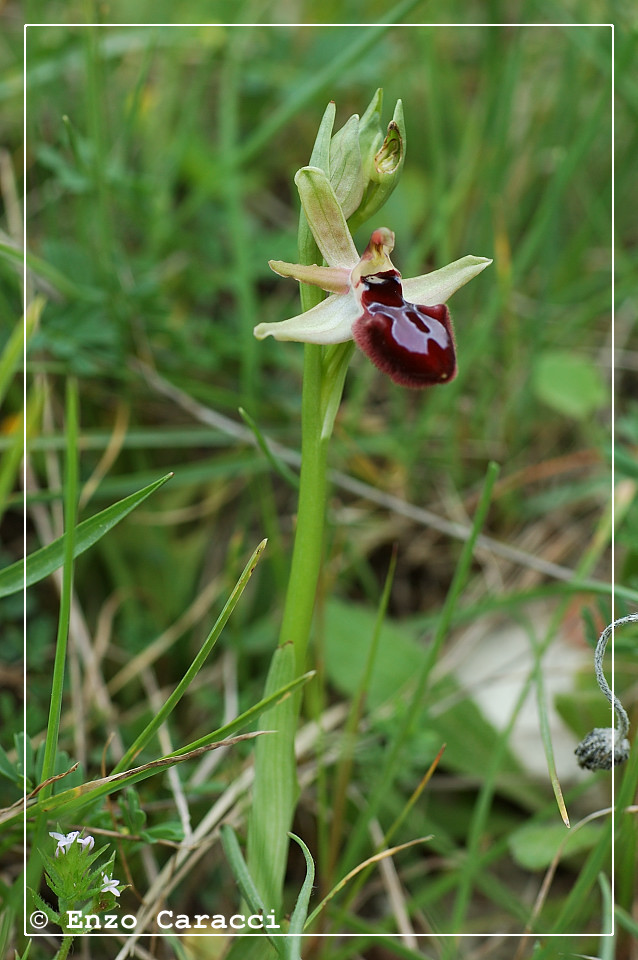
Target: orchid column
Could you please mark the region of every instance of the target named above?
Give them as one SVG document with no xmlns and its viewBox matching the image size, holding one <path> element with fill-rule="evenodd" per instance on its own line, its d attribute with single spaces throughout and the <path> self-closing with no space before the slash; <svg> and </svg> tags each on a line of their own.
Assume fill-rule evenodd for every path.
<svg viewBox="0 0 638 960">
<path fill-rule="evenodd" d="M 492 262 L 484 258 L 468 256 L 432 273 L 404 281 L 390 259 L 395 235 L 385 227 L 375 229 L 362 256 L 358 254 L 350 232 L 377 213 L 396 185 L 404 162 L 406 140 L 400 100 L 384 137 L 380 123 L 382 92 L 378 90 L 362 118 L 355 115 L 333 136 L 335 105 L 330 103 L 322 120 L 309 165 L 299 170 L 295 178 L 302 206 L 299 231 L 300 264 L 269 261 L 275 273 L 299 280 L 303 313 L 278 323 L 260 323 L 255 329 L 255 336 L 305 342 L 302 412 L 302 461 L 295 542 L 278 648 L 274 654 L 266 685 L 266 694 L 272 693 L 306 669 L 307 647 L 322 556 L 326 494 L 326 462 L 328 445 L 354 343 L 397 384 L 418 389 L 452 381 L 456 373 L 456 347 L 446 299 Z M 260 727 L 277 732 L 258 739 L 255 755 L 255 779 L 248 835 L 248 868 L 268 910 L 280 910 L 290 828 L 298 793 L 293 746 L 301 698 L 292 696 L 262 717 Z"/>
</svg>

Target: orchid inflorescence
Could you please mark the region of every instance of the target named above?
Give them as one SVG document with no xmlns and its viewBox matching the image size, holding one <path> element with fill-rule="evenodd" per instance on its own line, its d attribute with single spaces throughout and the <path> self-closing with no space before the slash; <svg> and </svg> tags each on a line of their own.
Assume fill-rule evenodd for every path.
<svg viewBox="0 0 638 960">
<path fill-rule="evenodd" d="M 456 352 L 451 320 L 445 301 L 492 262 L 486 258 L 466 257 L 432 273 L 404 281 L 390 259 L 396 237 L 391 229 L 377 224 L 362 255 L 357 250 L 352 233 L 377 214 L 396 186 L 405 160 L 406 139 L 401 100 L 397 104 L 385 134 L 380 124 L 382 97 L 379 89 L 361 118 L 354 114 L 334 136 L 335 104 L 331 102 L 324 113 L 308 164 L 297 171 L 295 182 L 301 202 L 298 237 L 298 264 L 273 259 L 269 264 L 274 273 L 299 280 L 303 312 L 285 321 L 259 323 L 254 330 L 255 337 L 305 342 L 302 405 L 302 454 L 295 542 L 278 646 L 272 660 L 267 689 L 306 670 L 307 650 L 322 562 L 322 547 L 327 488 L 328 443 L 335 421 L 354 344 L 398 385 L 420 388 L 451 382 L 456 373 Z M 294 754 L 294 731 L 300 700 L 277 706 L 266 716 L 279 731 L 277 742 L 263 738 L 256 746 L 254 795 L 248 831 L 247 867 L 265 903 L 281 906 L 291 824 L 298 795 Z M 260 813 L 267 803 L 269 807 L 267 822 Z M 277 790 L 272 789 L 276 761 Z"/>
<path fill-rule="evenodd" d="M 345 132 L 359 117 L 354 117 L 332 139 L 328 171 L 312 164 L 300 169 L 295 177 L 303 212 L 325 265 L 294 264 L 273 260 L 268 263 L 276 274 L 319 287 L 331 296 L 302 314 L 280 322 L 258 324 L 254 331 L 256 338 L 272 337 L 317 344 L 338 344 L 353 340 L 375 365 L 400 386 L 421 388 L 452 381 L 457 371 L 455 342 L 452 323 L 446 301 L 461 287 L 485 269 L 493 260 L 468 255 L 434 272 L 404 280 L 389 258 L 395 242 L 394 232 L 382 226 L 374 230 L 362 257 L 358 254 L 348 226 L 347 215 L 356 223 L 364 210 L 367 217 L 380 199 L 378 185 L 360 159 L 361 150 L 369 140 L 351 128 L 348 140 L 350 155 L 355 156 L 349 177 L 344 175 Z M 372 157 L 372 171 L 389 176 L 390 159 L 401 156 L 392 169 L 392 183 L 386 184 L 383 200 L 396 182 L 404 156 L 404 136 L 400 100 L 382 146 Z M 367 132 L 370 107 L 360 125 Z M 364 207 L 353 207 L 353 195 L 362 199 Z M 333 144 L 338 137 L 340 150 L 335 154 Z"/>
</svg>

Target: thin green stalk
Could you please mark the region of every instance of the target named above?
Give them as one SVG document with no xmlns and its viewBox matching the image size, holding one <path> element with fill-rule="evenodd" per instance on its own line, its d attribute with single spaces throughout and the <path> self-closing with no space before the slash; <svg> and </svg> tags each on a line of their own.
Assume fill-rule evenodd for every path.
<svg viewBox="0 0 638 960">
<path fill-rule="evenodd" d="M 76 378 L 68 378 L 66 386 L 66 444 L 64 523 L 65 527 L 64 557 L 63 574 L 49 713 L 41 778 L 43 782 L 54 775 L 58 744 L 73 586 L 73 568 L 78 496 L 78 389 Z M 31 842 L 31 850 L 26 872 L 26 885 L 37 890 L 42 868 L 38 850 L 43 844 L 47 827 L 45 813 L 38 818 Z M 49 783 L 43 787 L 39 794 L 39 802 L 43 803 L 52 793 L 53 785 Z"/>
<path fill-rule="evenodd" d="M 302 408 L 302 461 L 295 542 L 279 640 L 267 678 L 265 696 L 274 687 L 288 683 L 304 671 L 322 557 L 326 492 L 327 438 L 322 438 L 321 393 L 323 374 L 323 352 L 320 346 L 305 345 Z M 248 835 L 247 863 L 256 885 L 269 909 L 280 910 L 289 841 L 289 833 L 298 796 L 294 742 L 301 699 L 295 694 L 263 715 L 262 728 L 277 731 L 266 739 L 268 744 L 257 743 L 255 751 L 255 777 Z"/>
<path fill-rule="evenodd" d="M 65 936 L 63 940 L 60 948 L 54 959 L 55 960 L 65 960 L 68 955 L 75 938 L 74 936 Z"/>
<path fill-rule="evenodd" d="M 291 569 L 278 645 L 293 642 L 297 672 L 302 672 L 305 667 L 306 655 L 323 548 L 326 493 L 327 486 L 326 473 L 327 443 L 321 438 L 322 422 L 320 405 L 317 401 L 322 389 L 322 347 L 306 344 L 304 356 L 304 372 L 302 406 L 302 461 L 296 530 Z"/>
<path fill-rule="evenodd" d="M 93 249 L 95 265 L 100 277 L 100 282 L 112 298 L 117 289 L 117 274 L 113 266 L 115 244 L 111 203 L 106 177 L 107 151 L 108 153 L 105 108 L 106 88 L 101 50 L 102 36 L 98 26 L 92 25 L 85 32 L 87 127 L 89 131 L 93 150 L 91 161 L 91 173 L 95 204 L 88 237 L 89 247 Z"/>
<path fill-rule="evenodd" d="M 66 436 L 67 440 L 64 513 L 65 533 L 63 576 L 49 714 L 42 772 L 42 781 L 54 775 L 60 722 L 73 584 L 73 565 L 78 496 L 78 388 L 76 379 L 70 377 L 67 381 L 66 400 Z M 42 789 L 39 795 L 41 801 L 45 800 L 53 791 L 50 783 Z"/>
</svg>

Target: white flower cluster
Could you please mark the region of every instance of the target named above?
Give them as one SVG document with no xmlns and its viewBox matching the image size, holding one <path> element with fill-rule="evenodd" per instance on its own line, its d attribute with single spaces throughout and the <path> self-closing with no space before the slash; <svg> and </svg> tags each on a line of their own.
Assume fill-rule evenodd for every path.
<svg viewBox="0 0 638 960">
<path fill-rule="evenodd" d="M 95 844 L 94 838 L 90 835 L 83 837 L 79 831 L 73 831 L 65 835 L 55 831 L 53 831 L 48 834 L 57 841 L 57 846 L 55 852 L 56 859 L 61 854 L 66 854 L 72 845 L 77 842 L 81 847 L 83 851 L 90 852 L 93 848 Z M 103 886 L 101 888 L 101 892 L 108 892 L 113 894 L 114 896 L 119 897 L 121 892 L 118 888 L 121 882 L 102 873 Z"/>
</svg>

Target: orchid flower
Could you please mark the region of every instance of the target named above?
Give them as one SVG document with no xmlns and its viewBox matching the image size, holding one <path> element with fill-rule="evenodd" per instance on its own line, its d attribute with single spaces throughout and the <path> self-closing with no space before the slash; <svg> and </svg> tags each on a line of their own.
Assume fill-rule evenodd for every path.
<svg viewBox="0 0 638 960">
<path fill-rule="evenodd" d="M 279 340 L 291 340 L 317 344 L 335 344 L 353 340 L 375 365 L 396 383 L 407 387 L 421 388 L 451 381 L 457 373 L 454 333 L 446 302 L 452 294 L 492 263 L 491 259 L 467 256 L 429 274 L 404 280 L 389 258 L 394 246 L 394 232 L 384 227 L 375 230 L 362 256 L 358 254 L 340 204 L 326 174 L 318 167 L 307 166 L 299 170 L 295 178 L 304 212 L 326 266 L 293 264 L 280 261 L 269 261 L 270 268 L 279 275 L 317 286 L 331 294 L 324 301 L 304 313 L 284 321 L 258 324 L 253 332 L 259 340 L 271 335 Z"/>
</svg>

